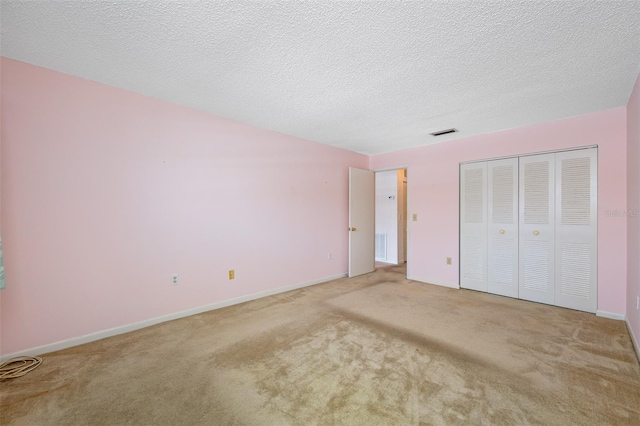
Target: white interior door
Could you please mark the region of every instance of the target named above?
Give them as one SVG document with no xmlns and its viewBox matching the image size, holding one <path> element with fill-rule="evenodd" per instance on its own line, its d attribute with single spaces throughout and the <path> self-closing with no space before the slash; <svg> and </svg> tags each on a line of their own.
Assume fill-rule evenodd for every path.
<svg viewBox="0 0 640 426">
<path fill-rule="evenodd" d="M 349 167 L 349 259 L 348 270 L 349 278 L 374 271 L 375 267 L 375 178 L 374 172 Z"/>
<path fill-rule="evenodd" d="M 489 161 L 487 165 L 488 187 L 488 292 L 516 298 L 518 297 L 518 164 L 518 158 Z"/>
<path fill-rule="evenodd" d="M 555 267 L 556 272 L 555 305 L 590 312 L 596 312 L 597 306 L 597 148 L 556 153 L 556 199 L 555 218 L 556 222 Z"/>
<path fill-rule="evenodd" d="M 488 288 L 487 277 L 487 191 L 487 162 L 463 164 L 460 167 L 461 179 L 460 195 L 460 286 L 463 288 L 487 292 Z"/>
<path fill-rule="evenodd" d="M 542 154 L 519 158 L 519 295 L 521 299 L 550 304 L 554 304 L 554 277 L 555 269 L 554 264 L 555 230 L 555 199 L 554 195 L 555 185 L 555 154 Z"/>
</svg>

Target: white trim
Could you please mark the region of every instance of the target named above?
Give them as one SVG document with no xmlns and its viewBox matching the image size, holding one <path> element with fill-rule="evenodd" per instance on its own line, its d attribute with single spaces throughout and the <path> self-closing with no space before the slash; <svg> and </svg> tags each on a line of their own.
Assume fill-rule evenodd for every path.
<svg viewBox="0 0 640 426">
<path fill-rule="evenodd" d="M 429 284 L 451 288 L 458 289 L 460 288 L 458 284 L 454 283 L 444 282 L 436 280 L 426 279 L 418 277 L 408 276 L 407 279 L 424 283 Z"/>
<path fill-rule="evenodd" d="M 627 328 L 637 356 L 638 358 L 639 363 L 640 361 L 640 345 L 633 332 L 633 330 L 630 323 L 629 322 L 628 317 L 625 322 L 626 322 Z"/>
<path fill-rule="evenodd" d="M 529 156 L 533 156 L 543 154 L 547 154 L 564 152 L 582 150 L 587 149 L 598 148 L 598 145 L 591 145 L 587 146 L 577 147 L 571 148 L 567 148 L 556 150 L 545 151 L 529 153 L 521 154 L 490 158 L 478 160 L 472 160 L 458 163 L 461 165 L 464 164 L 468 164 L 486 161 L 500 160 L 505 159 L 524 157 Z"/>
<path fill-rule="evenodd" d="M 625 321 L 626 319 L 625 315 L 623 314 L 614 313 L 600 310 L 596 310 L 596 316 L 606 318 L 617 320 Z"/>
<path fill-rule="evenodd" d="M 393 166 L 380 168 L 371 170 L 371 171 L 376 172 L 380 172 L 398 170 L 407 169 L 407 175 L 409 174 L 408 171 L 409 166 L 407 165 L 404 165 L 400 166 Z"/>
<path fill-rule="evenodd" d="M 61 350 L 129 332 L 165 322 L 198 314 L 274 295 L 310 286 L 327 282 L 346 277 L 348 274 L 339 274 L 306 282 L 291 285 L 242 296 L 189 309 L 153 318 L 130 324 L 108 329 L 69 339 L 24 350 L 13 353 L 0 356 L 0 362 L 19 356 L 35 356 Z"/>
</svg>

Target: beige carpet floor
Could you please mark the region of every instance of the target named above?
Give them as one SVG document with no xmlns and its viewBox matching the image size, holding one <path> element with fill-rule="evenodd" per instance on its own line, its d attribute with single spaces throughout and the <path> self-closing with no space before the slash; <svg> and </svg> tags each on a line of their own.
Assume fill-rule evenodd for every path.
<svg viewBox="0 0 640 426">
<path fill-rule="evenodd" d="M 5 425 L 416 425 L 484 424 L 603 425 L 640 424 L 640 368 L 624 323 L 584 313 L 470 291 L 449 289 L 405 280 L 403 267 L 385 267 L 360 278 L 339 280 L 171 322 L 43 356 L 43 365 L 25 377 L 0 383 L 0 424 Z"/>
</svg>

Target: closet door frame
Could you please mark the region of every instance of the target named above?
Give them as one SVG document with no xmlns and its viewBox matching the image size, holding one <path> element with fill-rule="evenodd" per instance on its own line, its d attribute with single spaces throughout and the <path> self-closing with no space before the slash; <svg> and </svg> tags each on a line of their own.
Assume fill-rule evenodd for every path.
<svg viewBox="0 0 640 426">
<path fill-rule="evenodd" d="M 486 169 L 483 179 L 485 185 L 486 219 L 482 225 L 487 229 L 486 237 L 487 250 L 483 253 L 488 262 L 485 277 L 487 288 L 482 284 L 473 287 L 465 286 L 463 276 L 463 221 L 463 169 L 483 162 L 486 168 L 489 161 L 512 159 L 518 161 L 518 252 L 518 294 L 516 298 L 596 313 L 598 305 L 597 254 L 597 176 L 598 150 L 596 145 L 557 150 L 465 162 L 459 163 L 460 175 L 460 244 L 459 279 L 461 288 L 469 288 L 487 292 L 489 279 L 489 246 L 490 208 L 488 189 L 489 173 Z M 591 236 L 589 240 L 593 255 L 589 298 L 583 305 L 563 300 L 562 290 L 556 279 L 561 280 L 562 268 L 560 256 L 561 242 L 574 237 L 570 235 L 579 231 L 561 229 L 556 233 L 557 222 L 562 229 L 561 211 L 562 195 L 556 189 L 556 185 L 562 185 L 561 174 L 557 179 L 557 168 L 563 158 L 572 157 L 572 153 L 589 150 L 592 154 L 590 187 L 591 195 L 591 213 L 589 231 Z M 550 160 L 549 183 L 549 224 L 525 223 L 524 216 L 525 211 L 523 196 L 523 165 L 546 157 Z M 549 280 L 547 288 L 552 290 L 541 296 L 531 289 L 523 289 L 527 241 L 541 241 L 540 235 L 547 239 L 549 248 L 546 258 L 548 264 Z"/>
</svg>

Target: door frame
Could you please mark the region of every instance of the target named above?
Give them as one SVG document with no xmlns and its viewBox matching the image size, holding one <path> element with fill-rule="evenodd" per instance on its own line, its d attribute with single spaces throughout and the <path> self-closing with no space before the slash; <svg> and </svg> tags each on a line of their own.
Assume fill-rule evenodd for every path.
<svg viewBox="0 0 640 426">
<path fill-rule="evenodd" d="M 394 171 L 405 169 L 407 170 L 407 186 L 406 191 L 407 215 L 406 219 L 407 225 L 407 233 L 406 238 L 407 250 L 406 257 L 405 261 L 407 265 L 407 269 L 406 276 L 409 280 L 411 276 L 410 270 L 411 266 L 411 262 L 409 260 L 411 256 L 411 224 L 409 219 L 411 208 L 411 199 L 409 190 L 411 177 L 410 174 L 410 169 L 409 165 L 398 165 L 400 166 L 395 166 L 372 169 L 374 173 L 389 171 Z"/>
</svg>

